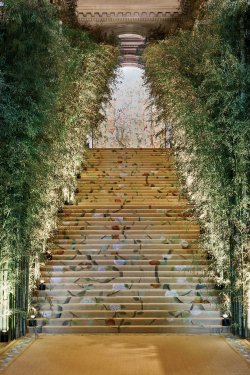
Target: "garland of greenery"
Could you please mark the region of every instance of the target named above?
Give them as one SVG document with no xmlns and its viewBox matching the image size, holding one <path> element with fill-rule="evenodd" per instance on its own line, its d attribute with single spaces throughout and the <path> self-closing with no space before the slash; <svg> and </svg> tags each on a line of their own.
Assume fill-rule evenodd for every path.
<svg viewBox="0 0 250 375">
<path fill-rule="evenodd" d="M 152 95 L 155 99 L 162 119 L 172 124 L 173 149 L 177 159 L 177 169 L 184 183 L 186 192 L 193 204 L 202 227 L 202 247 L 208 252 L 207 256 L 211 261 L 210 273 L 220 288 L 224 287 L 221 294 L 223 311 L 231 313 L 233 332 L 246 336 L 247 296 L 250 275 L 249 264 L 250 184 L 250 170 L 249 166 L 250 154 L 250 66 L 249 42 L 250 38 L 249 25 L 250 6 L 248 0 L 214 0 L 208 1 L 192 31 L 180 31 L 177 35 L 171 36 L 162 41 L 149 44 L 144 54 L 147 79 L 151 86 Z"/>
<path fill-rule="evenodd" d="M 11 337 L 17 337 L 26 333 L 26 319 L 30 301 L 30 293 L 39 277 L 39 264 L 43 260 L 47 240 L 56 226 L 57 212 L 64 202 L 72 199 L 76 184 L 76 175 L 80 171 L 86 149 L 86 139 L 90 131 L 95 131 L 102 120 L 101 106 L 109 97 L 109 82 L 113 77 L 118 58 L 117 47 L 96 43 L 87 32 L 64 25 L 60 22 L 56 7 L 45 0 L 5 0 L 4 16 L 0 24 L 0 158 L 0 194 L 1 198 L 0 209 L 1 234 L 0 239 L 0 331 L 11 329 Z"/>
</svg>

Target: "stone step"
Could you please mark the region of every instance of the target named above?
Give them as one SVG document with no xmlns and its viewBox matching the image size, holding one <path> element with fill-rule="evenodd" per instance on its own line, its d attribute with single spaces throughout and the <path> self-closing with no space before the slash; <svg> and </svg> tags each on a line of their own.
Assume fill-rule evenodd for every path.
<svg viewBox="0 0 250 375">
<path fill-rule="evenodd" d="M 89 214 L 93 217 L 99 217 L 96 215 L 103 215 L 103 217 L 106 217 L 114 215 L 114 217 L 118 216 L 141 217 L 139 216 L 148 217 L 155 217 L 156 215 L 160 218 L 161 217 L 167 217 L 168 214 L 171 214 L 172 217 L 174 213 L 187 212 L 191 212 L 189 205 L 169 204 L 164 207 L 155 207 L 141 206 L 133 208 L 134 207 L 125 208 L 127 207 L 121 207 L 117 211 L 117 207 L 111 208 L 109 206 L 97 208 L 79 205 L 68 205 L 64 206 L 64 215 L 73 213 L 73 214 L 77 213 L 81 213 L 83 216 Z M 178 215 L 175 216 L 178 217 Z"/>
<path fill-rule="evenodd" d="M 94 168 L 96 169 L 107 170 L 114 169 L 115 168 L 119 170 L 120 169 L 128 169 L 126 168 L 134 169 L 138 169 L 153 170 L 158 169 L 171 170 L 175 171 L 175 166 L 173 162 L 173 160 L 166 161 L 166 162 L 161 159 L 159 159 L 158 163 L 157 161 L 152 159 L 150 162 L 150 160 L 146 162 L 138 161 L 140 160 L 134 161 L 133 159 L 121 160 L 118 158 L 116 158 L 112 161 L 106 161 L 105 159 L 96 161 L 94 159 L 86 161 L 85 166 L 84 164 L 83 170 Z"/>
<path fill-rule="evenodd" d="M 150 256 L 132 254 L 122 255 L 117 253 L 113 254 L 87 255 L 89 254 L 81 255 L 78 254 L 74 255 L 71 254 L 67 255 L 63 254 L 57 255 L 53 252 L 53 261 L 49 261 L 51 265 L 56 264 L 60 264 L 60 262 L 76 261 L 80 262 L 83 261 L 94 262 L 98 262 L 98 264 L 109 264 L 117 260 L 123 260 L 127 261 L 127 264 L 148 264 L 153 261 L 166 261 L 167 259 L 168 264 L 176 264 L 174 263 L 180 264 L 181 260 L 183 265 L 187 263 L 190 264 L 197 261 L 202 263 L 207 264 L 207 261 L 202 258 L 201 256 L 189 254 L 175 255 L 177 254 L 166 254 L 162 255 L 150 254 Z"/>
<path fill-rule="evenodd" d="M 81 298 L 87 302 L 66 302 L 74 297 L 70 297 L 62 298 L 59 302 L 59 297 L 57 297 L 57 303 L 56 300 L 40 304 L 40 312 L 46 311 L 50 310 L 54 312 L 81 310 L 100 310 L 98 311 L 108 310 L 113 311 L 120 310 L 124 311 L 129 310 L 139 310 L 143 311 L 152 310 L 160 310 L 164 311 L 173 310 L 179 310 L 180 315 L 182 311 L 189 310 L 198 310 L 197 315 L 199 310 L 204 311 L 217 311 L 217 304 L 213 303 L 197 303 L 190 301 L 185 303 L 183 302 L 166 302 L 168 301 L 160 302 L 133 302 L 126 302 L 125 304 L 120 300 L 117 302 L 113 302 L 110 300 L 105 300 L 105 302 L 101 302 L 97 303 L 89 297 Z M 33 303 L 34 306 L 39 306 L 39 303 L 36 299 Z"/>
<path fill-rule="evenodd" d="M 82 172 L 80 173 L 83 174 L 87 172 L 90 175 L 92 175 L 99 172 L 105 175 L 110 175 L 110 173 L 115 175 L 119 174 L 120 171 L 123 171 L 127 173 L 133 173 L 137 174 L 144 176 L 145 173 L 148 173 L 154 175 L 156 174 L 165 175 L 167 174 L 168 176 L 175 175 L 176 177 L 176 172 L 172 164 L 171 164 L 159 166 L 148 165 L 150 166 L 142 165 L 137 165 L 133 164 L 133 165 L 132 165 L 125 162 L 121 163 L 117 163 L 114 169 L 114 165 L 110 164 L 108 167 L 107 163 L 105 166 L 100 165 L 89 165 L 84 167 Z"/>
<path fill-rule="evenodd" d="M 109 199 L 120 198 L 134 200 L 138 199 L 137 200 L 141 199 L 141 201 L 145 200 L 146 199 L 165 199 L 172 202 L 177 201 L 179 201 L 179 197 L 178 194 L 169 192 L 157 191 L 142 192 L 140 191 L 128 192 L 124 192 L 119 190 L 110 192 L 106 191 L 95 192 L 85 193 L 84 191 L 80 190 L 76 195 L 77 200 L 84 199 L 101 199 L 105 201 Z"/>
<path fill-rule="evenodd" d="M 167 179 L 161 175 L 146 173 L 137 174 L 127 171 L 123 173 L 120 169 L 119 173 L 113 174 L 115 173 L 104 174 L 100 172 L 93 172 L 91 175 L 87 173 L 81 173 L 81 175 L 78 175 L 78 180 L 83 184 L 88 184 L 88 187 L 91 187 L 91 185 L 98 186 L 103 186 L 100 183 L 100 179 L 103 179 L 103 184 L 108 184 L 112 183 L 123 184 L 136 183 L 135 187 L 136 186 L 141 186 L 148 187 L 150 191 L 150 188 L 159 185 L 163 185 L 167 186 L 170 184 L 174 184 L 178 186 L 178 180 L 175 174 L 170 174 Z M 172 187 L 176 189 L 176 186 Z"/>
<path fill-rule="evenodd" d="M 98 218 L 126 217 L 133 218 L 138 220 L 142 219 L 148 220 L 148 217 L 158 219 L 156 220 L 171 218 L 174 220 L 192 220 L 190 208 L 186 207 L 179 207 L 162 208 L 155 210 L 147 208 L 146 209 L 140 208 L 142 209 L 133 210 L 129 208 L 121 207 L 119 209 L 115 208 L 111 209 L 105 207 L 93 209 L 92 207 L 88 209 L 83 207 L 68 205 L 70 206 L 64 206 L 64 210 L 57 215 L 60 217 L 67 217 L 69 216 L 73 218 L 75 217 Z M 179 218 L 181 214 L 181 219 Z"/>
<path fill-rule="evenodd" d="M 158 273 L 152 266 L 152 270 L 142 271 L 144 270 L 139 270 L 138 266 L 136 270 L 126 270 L 126 266 L 124 269 L 120 265 L 118 270 L 117 266 L 112 266 L 113 270 L 108 271 L 104 266 L 99 266 L 99 271 L 94 268 L 96 267 L 90 267 L 89 269 L 85 269 L 82 267 L 71 267 L 72 269 L 68 267 L 64 267 L 58 266 L 57 269 L 50 267 L 46 267 L 41 266 L 41 269 L 43 277 L 56 277 L 61 278 L 65 276 L 70 277 L 82 277 L 89 278 L 93 277 L 96 278 L 105 276 L 107 278 L 115 278 L 120 275 L 122 277 L 149 277 L 156 277 L 160 279 L 164 277 L 188 277 L 194 276 L 198 277 L 204 275 L 204 271 L 206 267 L 199 266 L 198 271 L 194 266 L 191 270 L 191 266 L 187 266 L 186 265 L 186 270 L 171 270 L 171 266 L 167 269 L 161 270 L 160 266 L 156 266 L 159 268 Z M 174 266 L 177 267 L 185 267 L 185 266 Z"/>
<path fill-rule="evenodd" d="M 163 289 L 164 291 L 169 288 L 171 290 L 175 290 L 179 292 L 190 290 L 203 293 L 205 292 L 209 293 L 213 293 L 217 294 L 219 292 L 214 289 L 214 283 L 209 282 L 203 283 L 172 283 L 151 283 L 153 284 L 145 283 L 108 283 L 104 284 L 96 283 L 66 283 L 60 282 L 58 283 L 45 283 L 46 289 L 44 292 L 57 290 L 62 291 L 62 290 L 79 291 L 87 291 L 87 292 L 96 290 L 105 292 L 116 291 L 127 291 L 125 290 L 134 291 L 149 291 L 153 292 L 155 291 L 161 293 Z M 40 294 L 44 291 L 39 291 Z"/>
<path fill-rule="evenodd" d="M 165 197 L 173 200 L 171 201 L 169 200 L 170 203 L 175 201 L 179 202 L 181 199 L 187 202 L 186 196 L 176 192 L 177 188 L 171 185 L 149 186 L 144 185 L 142 186 L 132 186 L 134 187 L 126 186 L 122 187 L 122 184 L 117 184 L 112 186 L 110 185 L 106 185 L 98 186 L 94 184 L 84 184 L 81 186 L 78 185 L 78 190 L 75 191 L 76 197 L 84 197 L 85 194 L 89 197 L 99 197 L 105 199 L 110 197 L 127 198 L 151 198 L 162 199 Z"/>
<path fill-rule="evenodd" d="M 168 181 L 170 180 L 177 181 L 176 172 L 172 170 L 167 169 L 158 171 L 157 170 L 153 171 L 151 171 L 148 169 L 141 170 L 140 168 L 136 169 L 123 168 L 116 171 L 112 170 L 108 171 L 103 171 L 100 169 L 97 170 L 89 168 L 89 171 L 86 167 L 87 170 L 83 172 L 80 173 L 80 179 L 91 178 L 118 178 L 120 177 L 131 178 L 138 179 L 136 178 L 144 179 L 144 181 L 152 178 L 153 177 L 161 179 L 162 179 L 163 176 L 165 180 L 165 178 L 164 174 L 167 173 L 168 175 Z"/>
<path fill-rule="evenodd" d="M 138 250 L 144 250 L 148 254 L 152 251 L 157 254 L 162 254 L 167 251 L 174 253 L 179 254 L 183 252 L 183 254 L 191 254 L 199 252 L 198 247 L 199 239 L 176 239 L 175 237 L 171 236 L 165 239 L 160 238 L 156 239 L 141 240 L 137 239 L 123 239 L 122 236 L 105 236 L 102 241 L 97 240 L 93 239 L 84 241 L 84 238 L 80 239 L 76 239 L 70 240 L 71 239 L 60 240 L 61 244 L 56 244 L 56 241 L 54 241 L 54 249 L 59 251 L 63 250 L 67 250 L 92 251 L 93 254 L 97 252 L 116 251 L 124 251 L 130 253 L 142 253 Z"/>
<path fill-rule="evenodd" d="M 103 248 L 103 244 L 98 241 L 94 243 L 90 244 L 78 243 L 74 241 L 67 244 L 62 245 L 58 246 L 54 246 L 55 250 L 61 251 L 62 250 L 92 250 L 93 253 L 101 251 L 126 251 L 137 253 L 142 250 L 148 254 L 152 249 L 154 253 L 162 254 L 167 251 L 178 254 L 182 252 L 189 254 L 197 253 L 198 249 L 197 242 L 196 240 L 187 241 L 183 242 L 179 241 L 171 241 L 167 238 L 158 241 L 143 243 L 140 240 L 136 241 L 132 240 L 132 241 L 119 240 L 115 239 L 111 240 L 110 243 Z"/>
<path fill-rule="evenodd" d="M 177 260 L 163 258 L 159 259 L 155 259 L 145 260 L 137 259 L 127 260 L 123 258 L 117 256 L 113 259 L 98 259 L 98 261 L 93 259 L 69 259 L 61 258 L 57 259 L 53 258 L 53 260 L 49 261 L 46 268 L 51 267 L 55 267 L 68 266 L 66 267 L 75 266 L 81 266 L 85 267 L 94 266 L 111 266 L 115 265 L 124 267 L 128 270 L 133 269 L 141 269 L 143 266 L 143 270 L 152 269 L 153 266 L 159 266 L 159 269 L 172 269 L 172 266 L 179 267 L 188 267 L 192 268 L 193 267 L 197 268 L 197 265 L 202 266 L 207 266 L 208 261 L 201 259 L 181 259 L 183 260 L 175 259 Z"/>
<path fill-rule="evenodd" d="M 190 243 L 197 244 L 198 241 L 197 236 L 185 234 L 182 239 L 176 238 L 172 235 L 170 235 L 166 238 L 162 239 L 163 236 L 158 236 L 160 235 L 155 236 L 153 235 L 149 236 L 145 235 L 145 238 L 139 239 L 137 235 L 131 236 L 127 236 L 115 234 L 113 235 L 107 235 L 103 236 L 99 235 L 93 236 L 95 235 L 89 235 L 85 237 L 79 238 L 75 237 L 67 238 L 54 238 L 54 244 L 58 246 L 64 246 L 70 243 L 73 249 L 78 244 L 98 244 L 99 241 L 99 246 L 108 246 L 108 245 L 112 246 L 114 244 L 143 244 L 141 245 L 149 244 L 156 247 L 160 244 L 167 244 L 170 246 L 177 243 L 181 247 L 184 242 L 189 244 Z M 102 247 L 101 248 L 102 252 L 106 250 Z"/>
<path fill-rule="evenodd" d="M 102 220 L 109 221 L 113 220 L 116 222 L 121 222 L 127 218 L 132 221 L 137 221 L 141 222 L 148 221 L 149 214 L 147 212 L 129 213 L 120 210 L 114 210 L 117 212 L 110 212 L 112 213 L 98 211 L 96 212 L 86 212 L 80 209 L 78 211 L 77 209 L 73 211 L 65 210 L 61 213 L 57 214 L 60 221 L 64 220 L 71 221 L 69 220 L 75 221 L 82 220 L 87 221 L 91 221 Z M 190 220 L 194 220 L 189 211 L 181 209 L 182 210 L 168 210 L 168 212 L 164 213 L 151 212 L 150 214 L 151 222 L 156 221 L 178 221 L 189 222 Z"/>
<path fill-rule="evenodd" d="M 173 276 L 161 276 L 159 280 L 155 276 L 138 276 L 128 277 L 119 275 L 114 277 L 108 277 L 102 273 L 102 276 L 95 276 L 95 274 L 90 277 L 80 277 L 76 275 L 72 276 L 67 274 L 60 277 L 58 275 L 54 276 L 41 274 L 46 283 L 74 283 L 78 284 L 91 283 L 97 283 L 101 285 L 108 284 L 109 282 L 112 286 L 114 282 L 115 283 L 127 283 L 134 284 L 132 283 L 144 284 L 146 283 L 156 285 L 156 286 L 163 283 L 167 283 L 169 284 L 173 283 L 177 284 L 184 285 L 191 283 L 195 283 L 197 284 L 211 282 L 209 278 L 204 275 L 194 276 L 196 275 L 186 276 L 181 276 L 177 275 Z"/>
<path fill-rule="evenodd" d="M 115 224 L 128 225 L 153 225 L 151 226 L 158 225 L 166 226 L 169 225 L 198 225 L 194 219 L 190 218 L 185 218 L 181 219 L 178 217 L 170 217 L 166 218 L 158 217 L 138 217 L 130 216 L 132 217 L 125 216 L 127 217 L 119 216 L 109 216 L 83 217 L 77 216 L 79 217 L 72 217 L 70 216 L 65 218 L 62 216 L 59 227 L 66 225 L 73 226 L 77 226 L 82 224 L 99 225 L 105 225 L 109 224 L 111 225 Z"/>
<path fill-rule="evenodd" d="M 57 229 L 57 233 L 79 231 L 88 229 L 95 230 L 130 230 L 138 231 L 147 230 L 159 231 L 163 229 L 164 230 L 179 230 L 183 231 L 193 230 L 200 231 L 200 228 L 198 224 L 193 223 L 185 221 L 179 222 L 174 221 L 170 223 L 166 221 L 161 224 L 154 224 L 147 222 L 129 222 L 107 221 L 99 222 L 101 221 L 96 221 L 88 222 L 87 220 L 84 222 L 72 222 L 68 221 L 64 222 L 61 222 Z"/>
<path fill-rule="evenodd" d="M 122 206 L 118 207 L 113 205 L 97 205 L 94 209 L 92 205 L 68 205 L 64 206 L 64 214 L 79 213 L 83 215 L 83 216 L 89 213 L 92 217 L 97 214 L 108 215 L 117 214 L 113 216 L 134 216 L 138 217 L 142 215 L 143 216 L 151 216 L 166 217 L 170 214 L 177 213 L 190 212 L 190 207 L 186 204 L 169 204 L 169 203 L 164 206 L 156 205 L 137 205 L 129 207 Z M 178 217 L 178 215 L 175 216 Z"/>
<path fill-rule="evenodd" d="M 134 181 L 128 182 L 130 181 L 121 181 L 120 178 L 113 181 L 110 179 L 101 183 L 98 180 L 89 182 L 85 178 L 84 182 L 79 179 L 78 180 L 77 188 L 79 191 L 83 190 L 83 191 L 87 190 L 100 191 L 105 190 L 131 192 L 135 192 L 139 191 L 146 192 L 154 192 L 158 190 L 169 191 L 173 190 L 174 192 L 177 190 L 179 196 L 178 186 L 177 182 L 159 181 L 156 183 L 146 183 L 144 179 L 142 182 Z"/>
<path fill-rule="evenodd" d="M 77 326 L 79 327 L 72 326 L 68 327 L 60 326 L 46 326 L 42 328 L 42 333 L 53 334 L 64 334 L 103 333 L 160 333 L 191 334 L 215 334 L 228 333 L 229 331 L 228 327 L 223 327 L 219 325 L 212 326 L 214 325 L 195 326 L 191 325 L 161 326 L 134 326 L 127 326 L 125 325 L 120 327 L 112 326 Z"/>
<path fill-rule="evenodd" d="M 75 318 L 67 319 L 63 318 L 51 319 L 47 321 L 43 319 L 38 320 L 38 326 L 42 326 L 44 328 L 45 326 L 62 327 L 60 326 L 69 327 L 82 327 L 109 326 L 115 327 L 130 326 L 171 326 L 186 326 L 190 325 L 198 327 L 202 327 L 207 325 L 220 326 L 222 320 L 220 317 L 216 318 L 197 318 L 193 317 L 187 318 L 147 318 L 145 317 L 129 318 L 125 316 L 120 318 L 95 318 L 91 317 L 87 318 Z"/>
<path fill-rule="evenodd" d="M 200 264 L 185 263 L 183 262 L 177 264 L 164 261 L 160 261 L 154 260 L 147 263 L 143 265 L 137 263 L 133 264 L 127 264 L 126 261 L 118 261 L 114 263 L 109 262 L 105 263 L 101 263 L 97 265 L 93 265 L 93 263 L 85 262 L 80 263 L 76 261 L 65 261 L 64 264 L 52 264 L 50 263 L 45 266 L 41 266 L 41 271 L 50 272 L 72 272 L 70 271 L 79 272 L 85 272 L 94 271 L 94 273 L 99 272 L 126 272 L 134 272 L 138 271 L 141 275 L 142 272 L 155 272 L 155 266 L 160 274 L 170 271 L 173 272 L 183 272 L 181 271 L 190 272 L 196 272 L 201 271 L 207 268 L 206 265 Z"/>
<path fill-rule="evenodd" d="M 216 304 L 219 300 L 214 296 L 194 296 L 190 295 L 184 296 L 169 296 L 167 292 L 167 295 L 161 296 L 126 296 L 122 295 L 100 296 L 63 296 L 49 295 L 43 296 L 33 297 L 33 303 L 42 303 L 46 304 L 48 302 L 54 305 L 83 304 L 109 304 L 111 303 L 124 305 L 129 304 L 136 302 L 140 303 L 142 305 L 155 303 L 156 305 L 161 304 L 171 304 L 178 303 L 182 304 L 193 303 L 197 304 L 208 305 Z"/>
<path fill-rule="evenodd" d="M 47 310 L 41 311 L 41 317 L 46 318 L 59 319 L 64 318 L 71 318 L 69 319 L 78 318 L 115 318 L 113 317 L 122 318 L 132 318 L 144 316 L 142 317 L 147 318 L 164 318 L 162 319 L 171 318 L 186 319 L 190 318 L 203 319 L 220 319 L 220 314 L 217 310 L 211 311 L 202 310 L 198 309 L 186 310 L 173 310 L 168 310 L 108 310 L 68 310 L 59 312 L 55 311 Z M 42 322 L 44 320 L 41 318 Z"/>
<path fill-rule="evenodd" d="M 191 238 L 199 235 L 201 229 L 197 228 L 182 228 L 184 227 L 178 228 L 174 228 L 170 226 L 168 227 L 163 226 L 159 230 L 151 227 L 134 229 L 135 228 L 125 228 L 121 225 L 117 224 L 112 226 L 110 228 L 103 228 L 100 232 L 99 228 L 95 229 L 90 226 L 86 228 L 84 227 L 80 228 L 72 229 L 68 227 L 61 230 L 60 228 L 57 230 L 56 235 L 58 237 L 66 235 L 70 235 L 74 237 L 83 237 L 84 234 L 95 235 L 99 238 L 101 233 L 101 238 L 107 234 L 122 234 L 125 232 L 127 236 L 133 238 L 134 235 L 143 235 L 142 239 L 146 236 L 150 236 L 145 231 L 149 232 L 152 239 L 160 237 L 154 237 L 158 234 L 163 235 L 173 235 L 178 234 L 181 238 L 182 234 Z"/>
<path fill-rule="evenodd" d="M 109 198 L 111 199 L 106 201 L 99 200 L 99 201 L 84 199 L 78 200 L 80 201 L 75 204 L 79 207 L 83 206 L 91 208 L 100 208 L 104 209 L 109 205 L 110 208 L 117 209 L 128 208 L 126 209 L 133 208 L 139 208 L 143 206 L 150 209 L 153 208 L 165 208 L 169 206 L 167 205 L 174 206 L 174 202 L 170 203 L 170 199 L 163 199 L 165 200 L 158 199 L 152 200 L 152 202 L 149 206 L 146 201 L 147 200 L 140 200 L 142 201 L 137 200 L 133 201 L 133 200 L 120 199 L 113 199 Z M 184 210 L 187 206 L 185 202 L 180 202 L 179 200 L 178 205 L 178 206 L 179 211 L 182 207 Z"/>
<path fill-rule="evenodd" d="M 114 244 L 110 246 L 103 248 L 98 243 L 95 247 L 95 244 L 92 248 L 88 245 L 78 245 L 80 246 L 65 245 L 64 248 L 54 248 L 53 253 L 53 257 L 56 256 L 57 258 L 64 255 L 67 256 L 101 256 L 115 256 L 119 255 L 121 257 L 135 257 L 132 259 L 138 259 L 142 257 L 145 259 L 161 259 L 166 258 L 171 259 L 175 257 L 179 257 L 182 259 L 189 257 L 193 259 L 199 257 L 199 251 L 193 248 L 184 249 L 180 248 L 179 249 L 173 248 L 170 251 L 169 248 L 157 246 L 159 248 L 151 246 L 143 249 L 139 247 L 127 246 L 118 244 Z"/>
<path fill-rule="evenodd" d="M 117 296 L 130 296 L 139 297 L 137 296 L 146 297 L 164 297 L 168 296 L 173 297 L 194 296 L 201 296 L 208 299 L 213 296 L 218 296 L 219 292 L 213 289 L 212 290 L 204 289 L 200 290 L 193 289 L 183 290 L 171 289 L 167 284 L 168 289 L 145 289 L 141 290 L 140 288 L 136 289 L 131 289 L 127 288 L 124 290 L 106 290 L 99 287 L 101 289 L 91 289 L 87 290 L 79 289 L 59 289 L 55 290 L 55 289 L 40 291 L 38 292 L 38 296 L 41 297 L 49 296 L 54 297 L 60 296 L 61 297 L 65 297 L 69 296 L 73 297 L 82 296 L 98 297 L 102 296 L 109 297 L 114 295 Z"/>
</svg>

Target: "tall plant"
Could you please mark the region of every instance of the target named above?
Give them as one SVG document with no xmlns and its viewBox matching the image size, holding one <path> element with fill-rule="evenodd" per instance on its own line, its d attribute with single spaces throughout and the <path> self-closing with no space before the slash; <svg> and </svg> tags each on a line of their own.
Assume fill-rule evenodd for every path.
<svg viewBox="0 0 250 375">
<path fill-rule="evenodd" d="M 92 128 L 97 128 L 102 119 L 101 111 L 102 102 L 109 98 L 109 82 L 112 78 L 117 59 L 117 49 L 111 46 L 97 43 L 85 32 L 60 23 L 56 7 L 45 0 L 4 0 L 4 15 L 0 25 L 0 177 L 0 217 L 1 229 L 0 242 L 1 246 L 0 261 L 0 303 L 1 307 L 0 330 L 8 330 L 12 324 L 12 336 L 16 337 L 25 333 L 30 290 L 39 274 L 39 263 L 42 259 L 47 239 L 56 225 L 56 212 L 64 201 L 70 199 L 75 189 L 75 177 L 84 159 L 86 137 Z"/>
<path fill-rule="evenodd" d="M 249 189 L 250 177 L 249 161 L 250 157 L 250 132 L 249 97 L 250 93 L 249 38 L 249 22 L 250 6 L 248 0 L 225 0 L 219 1 L 208 1 L 192 31 L 181 31 L 176 35 L 159 42 L 151 43 L 146 50 L 144 56 L 146 67 L 146 72 L 152 93 L 164 120 L 172 123 L 173 148 L 176 155 L 178 171 L 184 182 L 188 195 L 193 203 L 203 229 L 202 241 L 211 261 L 211 274 L 217 282 L 225 287 L 222 296 L 224 310 L 228 309 L 231 313 L 234 333 L 246 334 L 247 294 L 249 279 L 249 219 L 250 193 Z"/>
</svg>

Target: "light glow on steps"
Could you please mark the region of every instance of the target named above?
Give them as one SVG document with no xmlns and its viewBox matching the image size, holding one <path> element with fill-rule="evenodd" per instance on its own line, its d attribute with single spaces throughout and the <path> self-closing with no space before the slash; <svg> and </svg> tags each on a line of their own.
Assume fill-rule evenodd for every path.
<svg viewBox="0 0 250 375">
<path fill-rule="evenodd" d="M 218 291 L 214 289 L 214 282 L 208 278 L 206 271 L 208 262 L 199 250 L 199 226 L 192 214 L 192 208 L 184 197 L 180 197 L 177 178 L 174 166 L 174 159 L 169 149 L 92 149 L 89 153 L 87 163 L 78 180 L 78 189 L 73 204 L 65 206 L 59 217 L 58 230 L 51 242 L 53 249 L 53 259 L 40 268 L 47 289 L 36 292 L 33 297 L 33 305 L 39 310 L 38 330 L 48 333 L 153 333 L 220 333 L 228 329 L 221 326 L 221 317 L 218 308 Z"/>
</svg>

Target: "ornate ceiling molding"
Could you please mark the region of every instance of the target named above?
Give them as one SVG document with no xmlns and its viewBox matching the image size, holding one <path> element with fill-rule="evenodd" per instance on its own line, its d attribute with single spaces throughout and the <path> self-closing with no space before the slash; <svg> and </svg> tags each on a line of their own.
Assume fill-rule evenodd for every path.
<svg viewBox="0 0 250 375">
<path fill-rule="evenodd" d="M 104 26 L 108 25 L 131 24 L 152 24 L 161 22 L 167 20 L 173 19 L 183 14 L 187 0 L 146 0 L 143 2 L 139 0 L 78 0 L 76 9 L 79 22 L 84 24 L 88 24 L 92 26 L 97 25 Z"/>
</svg>

